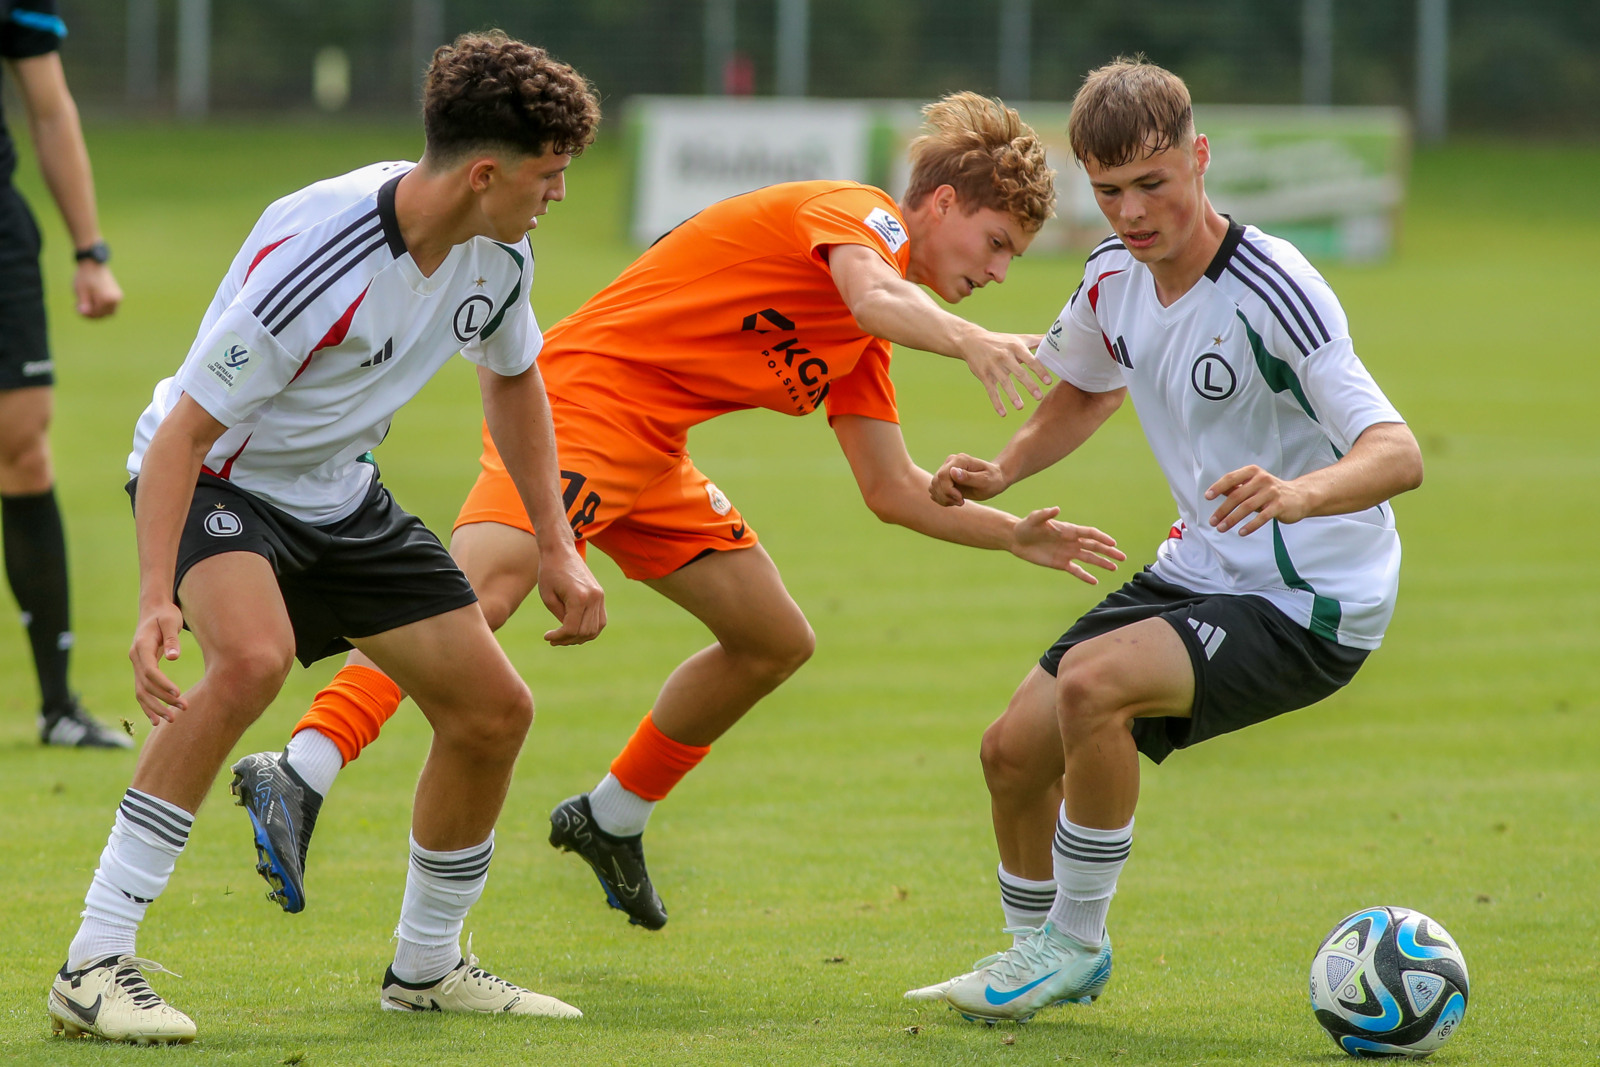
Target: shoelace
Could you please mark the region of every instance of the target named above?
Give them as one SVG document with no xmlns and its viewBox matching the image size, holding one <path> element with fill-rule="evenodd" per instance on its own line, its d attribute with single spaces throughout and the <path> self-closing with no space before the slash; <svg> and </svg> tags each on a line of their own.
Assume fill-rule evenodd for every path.
<svg viewBox="0 0 1600 1067">
<path fill-rule="evenodd" d="M 508 990 L 522 991 L 515 984 L 488 972 L 478 966 L 478 959 L 472 951 L 472 934 L 469 933 L 466 950 L 466 967 L 453 971 L 441 983 L 441 992 L 448 993 L 464 981 L 470 978 Z"/>
<path fill-rule="evenodd" d="M 1021 975 L 1047 967 L 1050 962 L 1046 955 L 1047 948 L 1052 948 L 1046 928 L 1012 927 L 1004 930 L 1006 934 L 1026 934 L 1024 938 L 1010 949 L 1000 955 L 998 960 L 992 965 L 994 976 L 1005 982 L 1015 982 Z"/>
<path fill-rule="evenodd" d="M 128 957 L 115 968 L 113 981 L 127 993 L 137 1008 L 152 1009 L 163 1003 L 159 995 L 155 993 L 141 972 L 164 973 L 177 977 L 182 977 L 153 961 L 136 957 Z"/>
</svg>

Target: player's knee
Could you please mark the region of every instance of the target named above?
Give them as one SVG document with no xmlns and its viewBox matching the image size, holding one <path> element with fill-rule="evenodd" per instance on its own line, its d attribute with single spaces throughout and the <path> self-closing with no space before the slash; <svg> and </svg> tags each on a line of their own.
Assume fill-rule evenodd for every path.
<svg viewBox="0 0 1600 1067">
<path fill-rule="evenodd" d="M 496 587 L 479 591 L 479 603 L 487 624 L 493 632 L 501 628 L 514 612 L 518 604 Z"/>
<path fill-rule="evenodd" d="M 502 697 L 497 712 L 494 716 L 490 732 L 495 739 L 495 743 L 504 750 L 514 754 L 519 750 L 533 723 L 535 712 L 533 697 L 527 685 L 518 678 L 513 678 Z"/>
<path fill-rule="evenodd" d="M 751 674 L 777 684 L 791 676 L 811 657 L 815 649 L 815 634 L 805 617 L 796 611 L 793 618 L 774 626 L 768 626 L 758 633 L 750 633 L 731 640 L 722 639 L 723 649 Z"/>
<path fill-rule="evenodd" d="M 491 687 L 476 690 L 456 708 L 440 709 L 445 714 L 433 716 L 437 738 L 458 747 L 469 749 L 483 762 L 496 762 L 515 757 L 532 725 L 534 714 L 534 703 L 529 687 L 518 677 L 512 675 Z"/>
<path fill-rule="evenodd" d="M 1124 703 L 1121 681 L 1101 663 L 1089 658 L 1075 660 L 1070 655 L 1062 661 L 1057 680 L 1057 713 L 1064 742 L 1070 746 L 1074 740 L 1092 735 L 1118 719 Z"/>
<path fill-rule="evenodd" d="M 1010 728 L 1007 718 L 1003 716 L 984 732 L 980 746 L 980 759 L 986 783 L 992 796 L 1030 795 L 1041 788 L 1046 788 L 1061 776 L 1060 748 L 1052 745 L 1042 751 L 1038 745 L 1027 743 L 1021 732 Z"/>
<path fill-rule="evenodd" d="M 44 492 L 50 488 L 52 481 L 50 459 L 47 439 L 42 430 L 39 434 L 13 438 L 9 437 L 0 442 L 0 471 L 6 484 L 20 493 Z"/>
<path fill-rule="evenodd" d="M 778 640 L 773 643 L 767 654 L 769 672 L 781 681 L 792 675 L 811 658 L 815 650 L 815 633 L 804 616 L 800 616 L 786 627 Z"/>
<path fill-rule="evenodd" d="M 206 678 L 218 687 L 218 691 L 232 698 L 226 702 L 243 710 L 253 709 L 258 712 L 266 707 L 281 689 L 292 667 L 294 659 L 292 646 L 263 641 L 214 651 L 206 666 Z"/>
</svg>

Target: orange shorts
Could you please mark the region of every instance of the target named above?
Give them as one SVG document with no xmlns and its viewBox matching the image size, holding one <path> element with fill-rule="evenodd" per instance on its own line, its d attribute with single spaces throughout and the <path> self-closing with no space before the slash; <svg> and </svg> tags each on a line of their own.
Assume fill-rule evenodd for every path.
<svg viewBox="0 0 1600 1067">
<path fill-rule="evenodd" d="M 759 540 L 724 494 L 697 469 L 686 452 L 663 452 L 586 409 L 553 404 L 552 409 L 565 505 L 581 552 L 590 541 L 612 558 L 630 580 L 661 579 L 707 552 L 749 548 Z M 481 471 L 456 520 L 455 526 L 494 521 L 533 533 L 532 524 L 485 426 Z"/>
</svg>

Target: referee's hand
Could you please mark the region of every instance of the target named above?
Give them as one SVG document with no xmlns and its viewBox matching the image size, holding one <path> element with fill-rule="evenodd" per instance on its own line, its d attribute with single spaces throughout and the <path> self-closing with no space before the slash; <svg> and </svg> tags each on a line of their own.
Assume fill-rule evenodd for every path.
<svg viewBox="0 0 1600 1067">
<path fill-rule="evenodd" d="M 74 276 L 74 290 L 77 313 L 86 318 L 96 319 L 108 316 L 116 311 L 123 299 L 123 293 L 108 266 L 88 259 L 79 264 Z"/>
</svg>

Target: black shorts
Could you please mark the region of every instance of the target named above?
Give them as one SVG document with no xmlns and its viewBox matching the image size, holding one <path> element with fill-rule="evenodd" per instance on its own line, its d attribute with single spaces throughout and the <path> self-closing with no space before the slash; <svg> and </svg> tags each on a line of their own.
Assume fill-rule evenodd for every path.
<svg viewBox="0 0 1600 1067">
<path fill-rule="evenodd" d="M 1083 616 L 1039 659 L 1040 666 L 1054 677 L 1066 652 L 1074 645 L 1143 620 L 1158 617 L 1168 622 L 1185 642 L 1195 675 L 1195 695 L 1190 717 L 1147 717 L 1134 720 L 1133 732 L 1138 749 L 1158 764 L 1171 752 L 1321 701 L 1348 683 L 1366 659 L 1368 650 L 1344 646 L 1309 632 L 1262 597 L 1251 595 L 1199 594 L 1152 576 L 1146 569 Z"/>
<path fill-rule="evenodd" d="M 351 649 L 348 639 L 370 636 L 474 603 L 477 599 L 468 581 L 435 535 L 418 519 L 401 509 L 376 477 L 360 507 L 348 518 L 323 526 L 305 523 L 223 479 L 202 473 L 180 538 L 173 594 L 190 568 L 203 559 L 232 551 L 250 551 L 265 557 L 274 568 L 295 636 L 297 657 L 303 665 Z M 136 494 L 137 477 L 126 486 L 131 498 Z"/>
<path fill-rule="evenodd" d="M 0 390 L 54 385 L 53 366 L 48 349 L 42 279 L 39 266 L 40 236 L 32 214 L 22 197 L 9 183 L 0 183 Z"/>
</svg>

